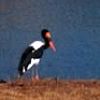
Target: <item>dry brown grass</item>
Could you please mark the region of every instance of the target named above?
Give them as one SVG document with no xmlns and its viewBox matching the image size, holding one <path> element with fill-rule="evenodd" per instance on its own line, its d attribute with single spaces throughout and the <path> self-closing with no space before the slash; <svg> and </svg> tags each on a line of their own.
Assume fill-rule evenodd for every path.
<svg viewBox="0 0 100 100">
<path fill-rule="evenodd" d="M 98 81 L 70 81 L 58 80 L 58 81 L 54 79 L 46 79 L 44 80 L 37 80 L 39 81 L 35 80 L 31 81 L 32 80 L 17 80 L 12 82 L 2 83 L 0 85 L 0 100 L 100 100 L 100 83 L 99 79 Z"/>
</svg>

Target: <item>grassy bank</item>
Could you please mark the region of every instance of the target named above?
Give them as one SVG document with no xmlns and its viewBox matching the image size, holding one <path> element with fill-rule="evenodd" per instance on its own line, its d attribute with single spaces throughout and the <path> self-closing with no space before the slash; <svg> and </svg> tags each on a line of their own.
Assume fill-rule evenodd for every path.
<svg viewBox="0 0 100 100">
<path fill-rule="evenodd" d="M 39 81 L 35 80 L 31 81 L 32 80 L 18 80 L 10 82 L 2 83 L 0 83 L 0 100 L 100 100 L 100 82 L 99 80 L 89 81 L 90 80 L 84 81 L 86 80 L 82 81 L 66 80 L 47 79 L 43 79 L 45 80 L 37 80 Z"/>
</svg>

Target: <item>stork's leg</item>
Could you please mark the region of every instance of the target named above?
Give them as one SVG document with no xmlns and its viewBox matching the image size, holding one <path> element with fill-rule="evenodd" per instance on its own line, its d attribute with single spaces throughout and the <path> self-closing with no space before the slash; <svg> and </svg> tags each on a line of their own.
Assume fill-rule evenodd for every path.
<svg viewBox="0 0 100 100">
<path fill-rule="evenodd" d="M 35 70 L 35 79 L 38 80 L 39 80 L 39 77 L 38 66 L 33 67 L 35 68 L 34 72 Z"/>
<path fill-rule="evenodd" d="M 38 66 L 35 65 L 33 68 L 32 73 L 32 81 L 34 81 L 34 79 L 39 80 L 39 75 L 38 70 Z"/>
</svg>

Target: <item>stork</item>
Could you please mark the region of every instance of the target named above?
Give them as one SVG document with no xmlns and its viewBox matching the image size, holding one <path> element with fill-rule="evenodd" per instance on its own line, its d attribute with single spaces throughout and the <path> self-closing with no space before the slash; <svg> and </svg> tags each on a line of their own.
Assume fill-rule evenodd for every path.
<svg viewBox="0 0 100 100">
<path fill-rule="evenodd" d="M 24 73 L 30 69 L 32 68 L 30 67 L 34 67 L 34 75 L 35 79 L 39 79 L 38 69 L 38 65 L 43 55 L 44 51 L 48 48 L 50 48 L 54 51 L 56 51 L 56 49 L 51 37 L 51 32 L 46 29 L 44 29 L 41 31 L 41 35 L 44 40 L 44 42 L 40 41 L 35 41 L 33 42 L 26 48 L 21 57 L 18 68 L 19 77 L 21 77 Z"/>
</svg>

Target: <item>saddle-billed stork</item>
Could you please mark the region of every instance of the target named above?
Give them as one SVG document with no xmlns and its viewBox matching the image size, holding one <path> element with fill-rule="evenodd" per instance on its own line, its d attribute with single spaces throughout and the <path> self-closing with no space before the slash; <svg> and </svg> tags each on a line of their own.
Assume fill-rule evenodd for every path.
<svg viewBox="0 0 100 100">
<path fill-rule="evenodd" d="M 18 68 L 19 77 L 20 77 L 28 70 L 33 66 L 34 67 L 34 71 L 35 79 L 39 79 L 38 69 L 38 65 L 40 61 L 40 60 L 42 57 L 45 50 L 50 47 L 51 49 L 52 47 L 53 51 L 56 51 L 56 49 L 52 40 L 51 36 L 51 32 L 46 29 L 44 29 L 41 31 L 41 35 L 44 40 L 44 42 L 40 41 L 35 41 L 33 42 L 26 48 L 21 57 Z"/>
</svg>

